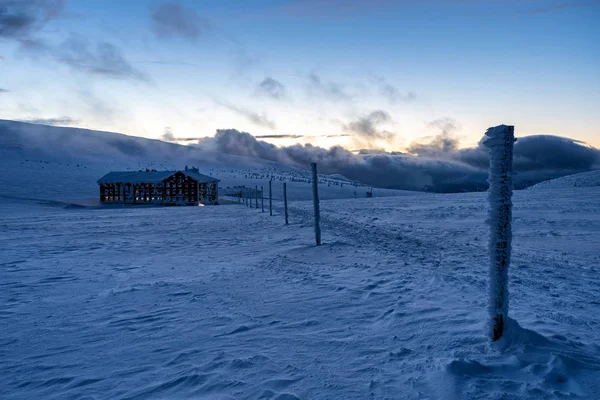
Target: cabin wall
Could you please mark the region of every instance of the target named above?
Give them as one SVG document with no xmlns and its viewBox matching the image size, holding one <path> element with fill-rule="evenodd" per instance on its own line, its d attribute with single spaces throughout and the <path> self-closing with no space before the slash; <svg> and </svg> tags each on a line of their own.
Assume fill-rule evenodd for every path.
<svg viewBox="0 0 600 400">
<path fill-rule="evenodd" d="M 175 204 L 173 205 L 181 204 L 198 205 L 199 199 L 199 185 L 197 181 L 181 173 L 177 173 L 164 181 L 165 200 L 164 201 L 165 204 Z"/>
</svg>

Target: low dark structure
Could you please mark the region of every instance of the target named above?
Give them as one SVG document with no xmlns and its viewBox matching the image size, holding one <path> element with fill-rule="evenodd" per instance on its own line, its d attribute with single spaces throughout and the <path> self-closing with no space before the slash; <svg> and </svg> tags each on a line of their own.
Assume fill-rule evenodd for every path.
<svg viewBox="0 0 600 400">
<path fill-rule="evenodd" d="M 218 204 L 218 179 L 200 173 L 196 168 L 179 171 L 158 171 L 154 170 L 136 171 L 110 172 L 98 180 L 101 204 L 155 205 L 180 205 L 195 206 L 211 204 Z"/>
</svg>

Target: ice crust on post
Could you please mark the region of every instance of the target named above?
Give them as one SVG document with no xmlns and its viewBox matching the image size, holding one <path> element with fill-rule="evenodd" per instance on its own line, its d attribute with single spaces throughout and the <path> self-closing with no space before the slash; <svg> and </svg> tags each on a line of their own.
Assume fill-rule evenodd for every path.
<svg viewBox="0 0 600 400">
<path fill-rule="evenodd" d="M 508 273 L 510 263 L 512 232 L 511 226 L 512 212 L 512 171 L 514 135 L 514 126 L 501 125 L 488 129 L 483 143 L 488 149 L 490 158 L 488 199 L 489 203 L 488 222 L 490 227 L 489 246 L 490 269 L 489 278 L 489 298 L 488 311 L 490 315 L 490 337 L 495 341 L 502 337 L 509 308 Z"/>
</svg>

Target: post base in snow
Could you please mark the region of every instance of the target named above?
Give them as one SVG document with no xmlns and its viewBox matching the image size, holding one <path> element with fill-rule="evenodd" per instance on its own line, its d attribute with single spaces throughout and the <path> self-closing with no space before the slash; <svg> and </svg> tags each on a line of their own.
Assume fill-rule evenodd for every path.
<svg viewBox="0 0 600 400">
<path fill-rule="evenodd" d="M 502 336 L 504 329 L 504 315 L 502 314 L 497 314 L 493 319 L 493 341 L 495 341 L 499 340 Z"/>
</svg>

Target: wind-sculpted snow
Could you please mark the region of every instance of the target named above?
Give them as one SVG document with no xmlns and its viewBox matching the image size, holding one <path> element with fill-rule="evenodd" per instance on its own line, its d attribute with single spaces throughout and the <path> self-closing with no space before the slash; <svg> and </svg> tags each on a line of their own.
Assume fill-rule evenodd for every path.
<svg viewBox="0 0 600 400">
<path fill-rule="evenodd" d="M 321 201 L 323 246 L 313 246 L 311 202 L 290 202 L 290 225 L 284 226 L 281 203 L 276 200 L 274 216 L 241 206 L 153 209 L 70 209 L 3 200 L 0 209 L 0 399 L 57 398 L 127 399 L 131 398 L 332 399 L 400 398 L 429 399 L 540 399 L 571 398 L 594 399 L 600 388 L 600 270 L 600 209 L 598 188 L 554 191 L 551 198 L 541 191 L 520 191 L 514 195 L 513 262 L 511 273 L 511 315 L 504 340 L 491 346 L 486 334 L 487 236 L 485 194 L 438 195 L 418 193 L 396 197 Z"/>
</svg>

